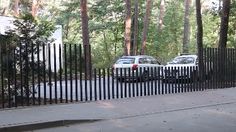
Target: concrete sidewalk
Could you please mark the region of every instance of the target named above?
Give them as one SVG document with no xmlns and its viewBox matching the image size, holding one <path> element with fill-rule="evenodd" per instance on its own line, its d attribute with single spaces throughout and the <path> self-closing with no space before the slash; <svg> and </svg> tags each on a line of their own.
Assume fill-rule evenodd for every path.
<svg viewBox="0 0 236 132">
<path fill-rule="evenodd" d="M 66 125 L 85 123 L 92 123 L 102 121 L 125 119 L 140 117 L 146 117 L 160 114 L 163 115 L 167 115 L 172 112 L 188 110 L 195 110 L 199 108 L 221 106 L 223 109 L 225 104 L 227 107 L 231 107 L 234 109 L 230 113 L 234 120 L 235 126 L 231 126 L 236 129 L 236 88 L 229 88 L 227 89 L 223 89 L 211 90 L 188 93 L 171 94 L 154 96 L 145 97 L 141 97 L 122 99 L 113 100 L 107 101 L 101 101 L 86 103 L 80 103 L 57 105 L 53 105 L 30 107 L 22 108 L 18 109 L 4 110 L 0 111 L 0 131 L 21 131 L 39 129 L 51 127 L 56 127 Z M 228 120 L 232 122 L 232 119 Z"/>
</svg>

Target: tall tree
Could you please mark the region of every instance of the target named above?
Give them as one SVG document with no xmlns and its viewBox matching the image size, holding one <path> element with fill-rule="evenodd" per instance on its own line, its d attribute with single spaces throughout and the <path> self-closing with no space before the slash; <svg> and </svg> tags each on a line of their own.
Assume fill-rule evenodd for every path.
<svg viewBox="0 0 236 132">
<path fill-rule="evenodd" d="M 1 15 L 4 16 L 5 16 L 7 11 L 7 7 L 4 7 L 1 12 Z"/>
<path fill-rule="evenodd" d="M 223 6 L 221 16 L 220 32 L 220 35 L 218 47 L 221 48 L 226 48 L 227 44 L 227 40 L 228 28 L 229 19 L 230 5 L 230 1 L 232 0 L 223 0 Z"/>
<path fill-rule="evenodd" d="M 141 55 L 145 54 L 146 45 L 147 37 L 147 33 L 149 21 L 150 13 L 151 15 L 151 10 L 152 0 L 146 0 L 146 13 L 144 17 L 144 24 L 143 28 L 142 41 L 141 54 L 140 52 Z"/>
<path fill-rule="evenodd" d="M 189 48 L 189 40 L 190 34 L 189 36 L 190 30 L 189 18 L 190 10 L 190 6 L 191 0 L 185 0 L 185 8 L 184 23 L 184 30 L 183 43 L 183 47 L 182 52 L 184 53 L 188 53 L 189 51 L 188 46 Z"/>
<path fill-rule="evenodd" d="M 125 38 L 124 36 L 125 40 L 125 49 L 124 47 L 125 51 L 125 55 L 130 55 L 131 35 L 131 1 L 129 0 L 125 0 L 126 6 L 126 12 L 125 27 Z"/>
<path fill-rule="evenodd" d="M 218 71 L 217 71 L 221 76 L 220 75 L 220 80 L 223 81 L 227 78 L 224 77 L 226 77 L 224 72 L 227 67 L 226 64 L 225 66 L 226 60 L 225 61 L 224 57 L 226 53 L 224 49 L 227 47 L 228 33 L 229 19 L 230 5 L 230 1 L 232 0 L 223 0 L 223 6 L 221 12 L 221 16 L 220 33 L 218 46 L 220 50 L 219 51 L 218 56 L 219 54 L 218 59 L 219 59 L 218 62 Z"/>
<path fill-rule="evenodd" d="M 92 70 L 91 63 L 91 56 L 90 49 L 89 36 L 88 23 L 87 6 L 87 0 L 80 0 L 81 17 L 82 25 L 82 37 L 83 39 L 84 53 L 86 59 L 85 62 L 86 72 L 85 70 L 86 79 L 91 79 L 91 68 Z"/>
<path fill-rule="evenodd" d="M 136 55 L 137 53 L 137 49 L 138 43 L 137 45 L 138 41 L 138 17 L 139 11 L 138 4 L 139 6 L 138 0 L 135 0 L 134 16 L 134 31 L 133 35 L 134 33 L 133 38 L 133 55 Z"/>
<path fill-rule="evenodd" d="M 39 7 L 40 1 L 41 0 L 32 0 L 31 12 L 33 17 L 36 17 L 37 12 Z"/>
<path fill-rule="evenodd" d="M 222 6 L 222 0 L 219 0 L 218 7 L 218 11 L 220 11 Z"/>
<path fill-rule="evenodd" d="M 35 69 L 36 70 L 42 72 L 44 71 L 42 67 L 43 67 L 43 61 L 34 59 L 37 53 L 37 46 L 40 46 L 40 50 L 43 46 L 54 43 L 50 37 L 55 30 L 55 26 L 50 22 L 41 20 L 40 22 L 33 17 L 31 13 L 25 13 L 27 14 L 22 13 L 19 19 L 13 20 L 14 28 L 6 31 L 4 35 L 0 35 L 0 38 L 5 40 L 0 45 L 5 47 L 0 51 L 4 52 L 0 55 L 5 58 L 2 64 L 1 63 L 2 68 L 5 67 L 4 70 L 3 75 L 5 74 L 7 78 L 13 89 L 18 88 L 21 84 L 22 89 L 29 98 L 32 92 L 30 87 L 33 77 L 31 73 L 33 72 L 36 73 Z M 6 69 L 9 69 L 10 74 L 8 73 Z M 38 64 L 38 68 L 34 67 Z M 40 73 L 39 78 L 42 77 Z M 21 96 L 25 96 L 22 93 Z M 16 69 L 13 67 L 17 67 Z M 15 71 L 15 75 L 13 74 Z"/>
<path fill-rule="evenodd" d="M 162 30 L 163 26 L 163 22 L 165 10 L 165 0 L 161 0 L 160 7 L 160 12 L 159 10 L 160 14 L 159 12 L 158 25 L 158 30 L 157 30 L 159 34 Z"/>
<path fill-rule="evenodd" d="M 201 8 L 201 3 L 200 1 L 202 0 L 196 0 L 196 12 L 197 28 L 197 47 L 198 51 L 199 63 L 200 76 L 202 76 L 200 77 L 201 79 L 203 74 L 204 72 L 203 56 L 203 27 L 202 23 Z"/>
<path fill-rule="evenodd" d="M 14 0 L 14 16 L 19 16 L 19 0 Z"/>
</svg>

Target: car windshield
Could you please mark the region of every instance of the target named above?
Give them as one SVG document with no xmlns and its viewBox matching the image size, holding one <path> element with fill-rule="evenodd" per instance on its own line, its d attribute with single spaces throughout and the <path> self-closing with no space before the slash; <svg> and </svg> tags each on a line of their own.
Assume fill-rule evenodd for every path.
<svg viewBox="0 0 236 132">
<path fill-rule="evenodd" d="M 194 62 L 194 57 L 176 57 L 175 59 L 168 63 L 171 64 L 193 64 Z"/>
<path fill-rule="evenodd" d="M 136 61 L 135 60 L 134 58 L 123 58 L 118 60 L 117 60 L 116 64 L 132 64 Z"/>
</svg>

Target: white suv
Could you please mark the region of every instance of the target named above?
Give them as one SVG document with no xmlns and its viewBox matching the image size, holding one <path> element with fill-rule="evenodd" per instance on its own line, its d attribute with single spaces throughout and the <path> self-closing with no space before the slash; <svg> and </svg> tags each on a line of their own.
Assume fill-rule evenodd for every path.
<svg viewBox="0 0 236 132">
<path fill-rule="evenodd" d="M 187 79 L 191 78 L 195 70 L 196 71 L 198 68 L 198 59 L 197 55 L 181 55 L 176 57 L 172 60 L 173 61 L 168 62 L 166 66 L 163 69 L 163 81 L 181 79 Z"/>
<path fill-rule="evenodd" d="M 194 79 L 192 78 L 198 79 L 199 75 L 198 74 L 199 67 L 198 66 L 198 56 L 196 55 L 182 55 L 175 57 L 172 61 L 168 62 L 166 66 L 163 69 L 163 81 L 174 81 L 178 79 Z M 212 70 L 210 63 L 206 63 L 208 64 L 204 64 L 205 70 L 205 74 L 207 78 L 209 77 L 212 71 L 211 68 Z"/>
<path fill-rule="evenodd" d="M 117 60 L 115 64 L 113 65 L 113 69 L 114 77 L 118 79 L 118 80 L 122 80 L 127 79 L 125 80 L 132 79 L 140 79 L 145 80 L 150 77 L 156 76 L 158 75 L 152 75 L 155 73 L 159 75 L 159 72 L 155 72 L 154 73 L 155 68 L 157 70 L 158 67 L 163 67 L 160 64 L 154 57 L 145 55 L 139 55 L 137 56 L 123 56 Z"/>
</svg>

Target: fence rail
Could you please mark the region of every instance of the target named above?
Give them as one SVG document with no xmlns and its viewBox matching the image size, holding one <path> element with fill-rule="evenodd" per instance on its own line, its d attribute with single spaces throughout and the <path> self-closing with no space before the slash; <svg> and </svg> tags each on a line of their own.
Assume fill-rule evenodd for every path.
<svg viewBox="0 0 236 132">
<path fill-rule="evenodd" d="M 203 60 L 205 69 L 199 70 L 198 66 L 178 67 L 155 67 L 132 69 L 112 69 L 114 68 L 91 69 L 91 74 L 87 75 L 84 71 L 88 68 L 84 62 L 85 59 L 82 47 L 81 45 L 35 45 L 21 45 L 17 48 L 2 44 L 0 56 L 1 67 L 0 74 L 0 109 L 14 107 L 36 105 L 43 105 L 56 103 L 82 102 L 114 99 L 156 95 L 170 94 L 187 92 L 202 91 L 208 89 L 213 89 L 235 87 L 236 83 L 236 59 L 235 49 L 216 49 L 212 48 L 204 49 L 204 56 Z M 139 72 L 147 72 L 145 78 L 138 76 Z"/>
</svg>

